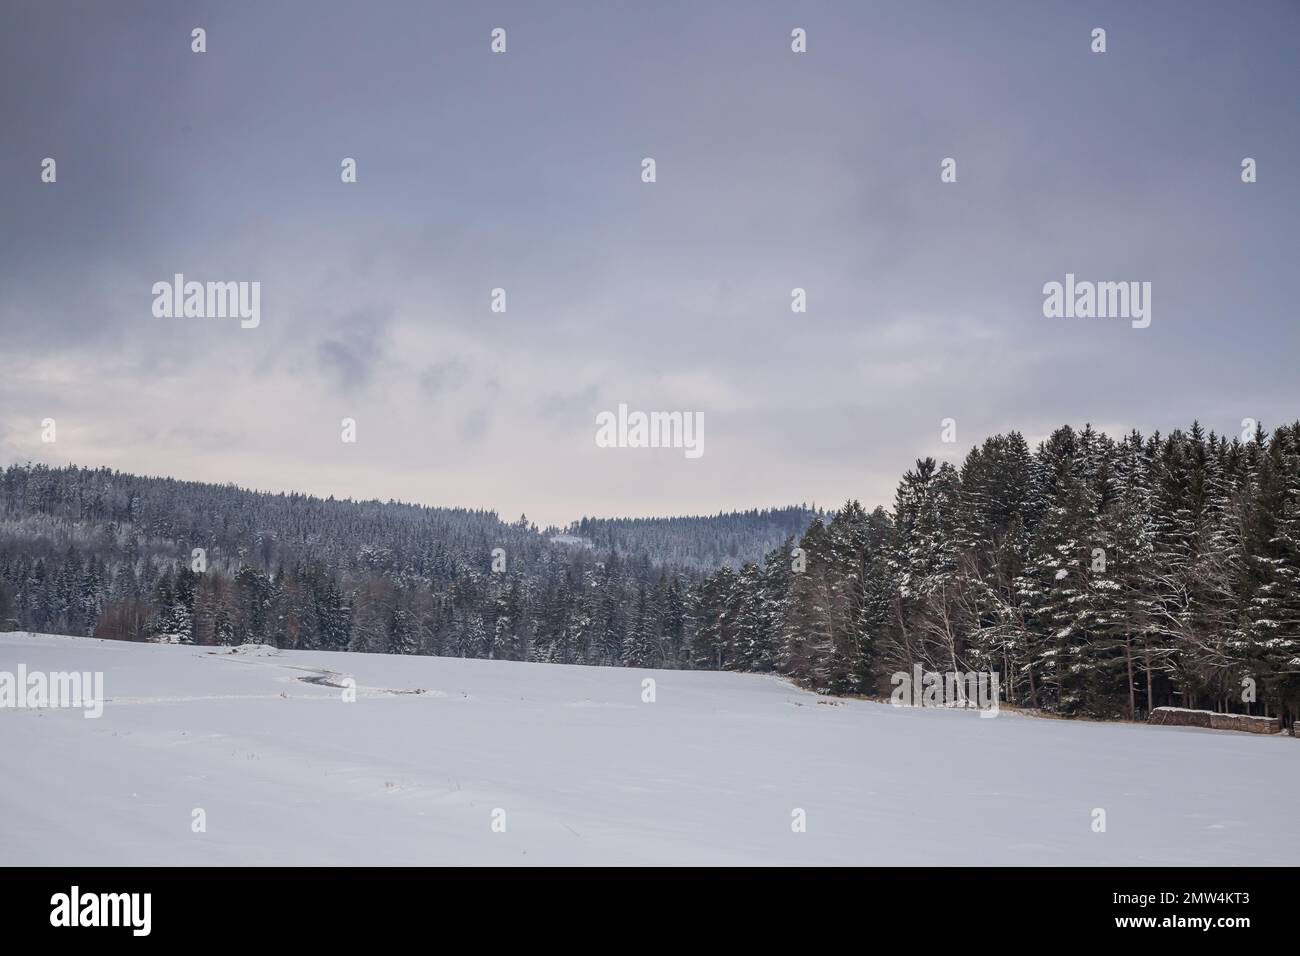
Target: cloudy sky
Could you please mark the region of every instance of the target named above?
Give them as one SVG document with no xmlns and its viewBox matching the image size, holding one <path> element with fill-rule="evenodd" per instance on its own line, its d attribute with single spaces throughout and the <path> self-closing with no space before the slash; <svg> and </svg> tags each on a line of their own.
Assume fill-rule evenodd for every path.
<svg viewBox="0 0 1300 956">
<path fill-rule="evenodd" d="M 1017 427 L 1033 440 L 1062 423 L 1163 431 L 1192 421 L 1235 434 L 1246 416 L 1274 425 L 1300 417 L 1300 317 L 1295 290 L 1300 168 L 1297 53 L 1300 6 L 1293 2 L 740 2 L 164 2 L 7 0 L 0 15 L 0 461 L 71 462 L 262 488 L 479 507 L 557 524 L 584 515 L 695 513 L 789 503 L 890 502 L 899 473 L 920 455 L 955 459 L 988 434 Z M 1070 272 L 1084 279 L 1152 282 L 1152 323 L 1043 317 L 1043 285 Z M 706 453 L 595 447 L 595 415 L 618 406 L 704 413 Z M 191 279 L 261 282 L 261 323 L 153 316 L 151 286 L 179 272 Z M 1241 183 L 1242 157 L 1258 160 L 1258 183 Z M 808 313 L 791 313 L 791 288 L 807 289 Z M 792 28 L 807 29 L 808 53 L 790 52 Z M 342 158 L 357 159 L 358 183 L 340 182 Z M 958 182 L 940 183 L 942 158 L 956 158 Z M 1107 29 L 1107 53 L 1090 52 L 1092 28 Z M 489 310 L 492 288 L 507 289 L 507 313 Z M 357 443 L 340 441 L 341 418 L 357 420 Z M 190 52 L 193 27 L 206 28 L 208 52 Z M 940 422 L 956 419 L 958 444 L 942 444 Z M 490 52 L 492 28 L 507 30 L 507 53 Z M 642 158 L 656 159 L 658 182 L 641 183 Z M 57 160 L 57 183 L 40 182 L 43 158 Z M 57 421 L 57 442 L 40 441 L 44 418 Z"/>
</svg>

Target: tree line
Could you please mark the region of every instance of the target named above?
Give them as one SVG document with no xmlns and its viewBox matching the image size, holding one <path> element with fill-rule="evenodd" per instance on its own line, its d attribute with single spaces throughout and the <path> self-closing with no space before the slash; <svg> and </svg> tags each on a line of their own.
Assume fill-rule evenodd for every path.
<svg viewBox="0 0 1300 956">
<path fill-rule="evenodd" d="M 1194 425 L 1186 431 L 1113 439 L 1090 428 L 1061 427 L 1032 451 L 1019 432 L 989 437 L 957 466 L 922 458 L 901 479 L 892 510 L 867 511 L 854 500 L 760 562 L 718 571 L 692 589 L 690 654 L 694 666 L 778 672 L 825 693 L 888 694 L 892 675 L 919 665 L 933 672 L 997 672 L 1006 703 L 1072 716 L 1139 718 L 1159 705 L 1281 715 L 1289 723 L 1300 709 L 1300 423 L 1231 441 Z"/>
</svg>

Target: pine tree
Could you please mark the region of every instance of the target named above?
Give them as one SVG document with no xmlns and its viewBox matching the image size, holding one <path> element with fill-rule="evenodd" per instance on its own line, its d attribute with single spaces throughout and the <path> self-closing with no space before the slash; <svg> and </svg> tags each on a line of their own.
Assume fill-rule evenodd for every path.
<svg viewBox="0 0 1300 956">
<path fill-rule="evenodd" d="M 632 625 L 627 639 L 625 661 L 629 667 L 654 667 L 656 655 L 654 633 L 654 624 L 645 586 L 641 585 L 638 590 Z"/>
</svg>

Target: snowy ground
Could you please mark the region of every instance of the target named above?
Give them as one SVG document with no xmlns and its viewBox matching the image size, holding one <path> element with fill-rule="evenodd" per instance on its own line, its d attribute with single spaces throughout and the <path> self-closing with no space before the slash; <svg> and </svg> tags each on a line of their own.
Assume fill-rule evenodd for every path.
<svg viewBox="0 0 1300 956">
<path fill-rule="evenodd" d="M 996 717 L 819 698 L 769 677 L 695 672 L 660 672 L 428 658 L 137 645 L 74 638 L 0 634 L 0 671 L 103 671 L 106 705 L 97 721 L 72 710 L 0 709 L 0 864 L 962 864 L 1300 864 L 1300 741 L 1191 729 Z M 305 681 L 329 672 L 355 677 L 358 700 L 346 704 L 337 688 Z M 641 680 L 657 680 L 657 701 L 643 704 Z M 1092 832 L 1092 808 L 1106 809 L 1106 833 Z M 791 832 L 793 809 L 806 810 L 807 832 Z M 206 811 L 207 832 L 191 832 L 193 809 Z M 492 813 L 505 810 L 506 832 L 492 832 Z"/>
</svg>

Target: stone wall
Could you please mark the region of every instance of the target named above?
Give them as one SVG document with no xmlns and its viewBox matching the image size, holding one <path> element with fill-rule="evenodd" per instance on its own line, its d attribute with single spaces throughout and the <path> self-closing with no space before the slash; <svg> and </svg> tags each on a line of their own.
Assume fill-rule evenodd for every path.
<svg viewBox="0 0 1300 956">
<path fill-rule="evenodd" d="M 1255 716 L 1239 714 L 1228 714 L 1173 707 L 1159 707 L 1152 710 L 1147 723 L 1162 725 L 1203 727 L 1209 729 L 1238 731 L 1259 734 L 1276 734 L 1281 732 L 1280 718 Z"/>
</svg>

